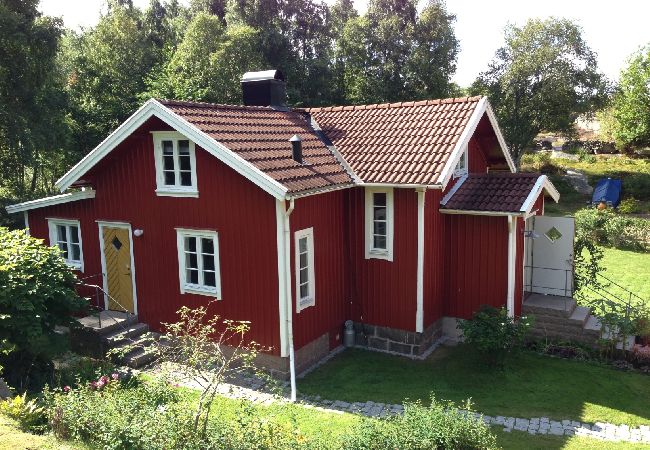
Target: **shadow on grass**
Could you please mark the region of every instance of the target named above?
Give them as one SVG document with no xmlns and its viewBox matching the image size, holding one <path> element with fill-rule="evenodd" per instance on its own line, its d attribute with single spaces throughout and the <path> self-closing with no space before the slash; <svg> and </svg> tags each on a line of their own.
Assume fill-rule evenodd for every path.
<svg viewBox="0 0 650 450">
<path fill-rule="evenodd" d="M 420 399 L 427 402 L 432 392 L 437 398 L 459 402 L 471 398 L 475 409 L 486 414 L 529 418 L 536 417 L 548 417 L 554 419 L 570 419 L 591 422 L 599 421 L 634 425 L 650 424 L 650 410 L 647 399 L 650 395 L 650 378 L 644 375 L 622 372 L 594 364 L 550 358 L 527 352 L 513 357 L 504 369 L 496 370 L 477 364 L 476 354 L 465 346 L 440 348 L 427 360 L 421 361 L 356 349 L 348 350 L 299 381 L 299 389 L 302 393 L 351 402 L 370 400 L 389 403 L 400 403 L 405 399 Z"/>
</svg>

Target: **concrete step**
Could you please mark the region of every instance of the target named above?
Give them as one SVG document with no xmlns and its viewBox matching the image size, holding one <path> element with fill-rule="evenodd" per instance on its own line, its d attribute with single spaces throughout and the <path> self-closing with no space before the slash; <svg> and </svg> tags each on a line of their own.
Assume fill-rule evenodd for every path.
<svg viewBox="0 0 650 450">
<path fill-rule="evenodd" d="M 123 363 L 127 366 L 131 368 L 136 369 L 140 368 L 152 362 L 156 359 L 156 354 L 150 350 L 152 349 L 144 348 L 138 348 L 137 350 L 131 353 L 123 359 Z"/>
<path fill-rule="evenodd" d="M 590 308 L 582 306 L 577 306 L 569 318 L 569 321 L 577 323 L 582 329 L 587 322 L 591 312 Z"/>
<path fill-rule="evenodd" d="M 129 325 L 137 323 L 138 321 L 137 315 L 118 311 L 105 310 L 93 315 L 88 316 L 78 319 L 78 322 L 83 326 L 97 333 L 98 335 L 103 336 L 109 335 L 113 333 L 117 330 L 123 329 Z"/>
<path fill-rule="evenodd" d="M 105 336 L 103 338 L 108 348 L 116 348 L 130 343 L 149 331 L 148 325 L 140 323 L 128 324 L 126 328 L 120 328 Z"/>
<path fill-rule="evenodd" d="M 590 315 L 588 318 L 584 328 L 588 331 L 595 331 L 599 333 L 600 333 L 601 329 L 602 326 L 600 321 L 596 316 Z"/>
<path fill-rule="evenodd" d="M 573 298 L 550 295 L 532 294 L 524 301 L 522 311 L 526 314 L 534 314 L 569 318 L 576 308 L 576 302 Z"/>
</svg>

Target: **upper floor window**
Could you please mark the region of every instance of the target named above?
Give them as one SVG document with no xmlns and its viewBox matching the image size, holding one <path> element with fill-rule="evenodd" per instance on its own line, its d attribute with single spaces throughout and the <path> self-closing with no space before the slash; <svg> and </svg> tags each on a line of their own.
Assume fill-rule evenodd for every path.
<svg viewBox="0 0 650 450">
<path fill-rule="evenodd" d="M 67 264 L 71 267 L 78 270 L 83 271 L 83 258 L 80 225 L 78 220 L 54 219 L 49 219 L 48 221 L 50 244 L 59 248 Z"/>
<path fill-rule="evenodd" d="M 393 255 L 393 189 L 382 189 L 366 188 L 365 200 L 366 205 L 365 209 L 366 213 L 366 258 L 377 258 L 392 261 Z"/>
<path fill-rule="evenodd" d="M 462 152 L 459 160 L 454 170 L 454 178 L 460 177 L 468 174 L 468 147 L 469 146 L 465 145 Z"/>
<path fill-rule="evenodd" d="M 314 258 L 314 246 L 313 227 L 295 232 L 295 261 L 296 281 L 297 313 L 309 306 L 315 305 L 315 281 Z"/>
<path fill-rule="evenodd" d="M 157 187 L 156 191 L 157 195 L 178 196 L 198 196 L 196 173 L 195 144 L 178 132 L 160 131 L 162 132 L 153 132 L 156 168 Z"/>
<path fill-rule="evenodd" d="M 212 296 L 221 299 L 218 242 L 218 234 L 213 231 L 202 231 L 187 229 L 177 229 L 177 240 L 181 293 L 192 293 Z"/>
</svg>

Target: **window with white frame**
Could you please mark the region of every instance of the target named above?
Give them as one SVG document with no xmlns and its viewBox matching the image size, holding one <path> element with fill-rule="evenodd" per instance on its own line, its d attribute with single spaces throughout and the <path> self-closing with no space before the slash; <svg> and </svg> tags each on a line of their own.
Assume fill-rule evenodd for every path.
<svg viewBox="0 0 650 450">
<path fill-rule="evenodd" d="M 297 313 L 310 306 L 315 305 L 315 281 L 314 258 L 314 244 L 313 227 L 295 232 L 295 270 L 297 307 Z"/>
<path fill-rule="evenodd" d="M 465 145 L 462 152 L 459 160 L 454 170 L 454 178 L 460 177 L 468 174 L 468 147 L 469 146 Z"/>
<path fill-rule="evenodd" d="M 164 132 L 153 132 L 156 170 L 157 187 L 156 191 L 157 195 L 180 196 L 198 196 L 196 172 L 195 147 L 194 143 L 178 132 Z"/>
<path fill-rule="evenodd" d="M 218 233 L 211 231 L 203 231 L 187 229 L 177 229 L 177 240 L 179 264 L 179 272 L 181 293 L 191 293 L 211 296 L 220 299 L 221 295 L 219 260 Z"/>
<path fill-rule="evenodd" d="M 393 189 L 382 189 L 366 188 L 365 201 L 366 221 L 365 225 L 366 233 L 366 259 L 373 258 L 384 259 L 392 261 L 393 255 L 393 231 L 394 227 L 393 218 Z"/>
<path fill-rule="evenodd" d="M 78 220 L 50 219 L 48 221 L 50 244 L 59 248 L 65 261 L 71 267 L 83 271 L 83 259 L 82 244 L 80 228 L 80 224 Z"/>
</svg>

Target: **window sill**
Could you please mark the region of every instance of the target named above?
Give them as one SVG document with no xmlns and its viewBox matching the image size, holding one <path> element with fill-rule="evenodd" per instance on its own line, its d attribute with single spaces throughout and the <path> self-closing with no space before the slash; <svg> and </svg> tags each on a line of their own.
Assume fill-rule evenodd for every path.
<svg viewBox="0 0 650 450">
<path fill-rule="evenodd" d="M 197 190 L 193 189 L 177 189 L 179 190 L 171 189 L 156 189 L 156 195 L 158 196 L 181 197 L 185 197 L 198 198 L 199 194 Z"/>
<path fill-rule="evenodd" d="M 212 290 L 198 287 L 194 286 L 183 286 L 181 290 L 181 294 L 191 294 L 208 296 L 216 299 L 217 300 L 221 300 L 220 296 L 216 290 Z"/>
<path fill-rule="evenodd" d="M 390 261 L 393 261 L 392 254 L 386 250 L 382 251 L 378 250 L 371 250 L 366 253 L 366 259 L 380 259 Z"/>
<path fill-rule="evenodd" d="M 83 272 L 83 264 L 79 262 L 68 261 L 66 260 L 65 262 L 68 267 L 74 270 L 78 271 Z"/>
<path fill-rule="evenodd" d="M 303 310 L 312 306 L 315 306 L 315 299 L 313 298 L 303 298 L 305 299 L 300 299 L 297 304 L 297 311 L 295 312 L 299 313 Z"/>
</svg>

